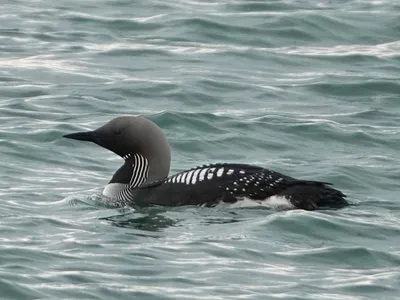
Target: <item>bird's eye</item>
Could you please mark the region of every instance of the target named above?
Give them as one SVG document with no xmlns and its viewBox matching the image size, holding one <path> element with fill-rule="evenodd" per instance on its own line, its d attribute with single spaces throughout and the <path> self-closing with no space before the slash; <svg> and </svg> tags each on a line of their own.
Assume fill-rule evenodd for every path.
<svg viewBox="0 0 400 300">
<path fill-rule="evenodd" d="M 121 130 L 117 130 L 113 133 L 116 135 L 121 135 L 122 133 L 122 131 Z"/>
</svg>

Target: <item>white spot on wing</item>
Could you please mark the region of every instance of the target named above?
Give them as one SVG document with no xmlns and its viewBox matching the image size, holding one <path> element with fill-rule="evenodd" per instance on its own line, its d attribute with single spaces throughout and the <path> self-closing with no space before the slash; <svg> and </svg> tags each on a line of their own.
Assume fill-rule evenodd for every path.
<svg viewBox="0 0 400 300">
<path fill-rule="evenodd" d="M 233 169 L 229 169 L 226 174 L 229 175 L 233 174 L 234 172 L 234 170 Z"/>
<path fill-rule="evenodd" d="M 210 168 L 209 170 L 208 168 L 207 179 L 209 179 L 209 180 L 213 178 L 214 174 L 213 173 L 215 169 L 216 168 Z"/>
<path fill-rule="evenodd" d="M 220 168 L 217 172 L 217 176 L 220 177 L 223 175 L 224 169 L 225 168 Z"/>
<path fill-rule="evenodd" d="M 182 174 L 181 183 L 185 183 L 186 178 L 187 174 L 187 172 L 185 172 Z"/>
<path fill-rule="evenodd" d="M 192 182 L 190 183 L 195 184 L 197 182 L 198 176 L 201 170 L 202 169 L 198 169 L 196 170 L 195 171 L 193 175 L 192 180 Z"/>
<path fill-rule="evenodd" d="M 199 181 L 203 181 L 204 179 L 204 177 L 206 173 L 208 170 L 208 168 L 204 168 L 206 169 L 202 169 L 199 175 Z"/>
<path fill-rule="evenodd" d="M 240 170 L 239 173 L 241 174 L 245 174 L 245 171 L 244 170 Z"/>
<path fill-rule="evenodd" d="M 208 168 L 207 179 L 209 179 L 209 180 L 213 178 L 214 174 L 213 173 L 215 169 L 216 168 L 210 168 L 209 170 Z"/>
<path fill-rule="evenodd" d="M 179 174 L 177 177 L 177 181 L 176 179 L 177 183 L 178 183 L 182 182 L 180 181 L 182 176 L 182 174 Z"/>
<path fill-rule="evenodd" d="M 194 171 L 192 170 L 193 171 L 189 171 L 187 176 L 186 179 L 186 184 L 188 184 L 189 186 L 191 179 L 192 174 L 193 176 Z"/>
</svg>

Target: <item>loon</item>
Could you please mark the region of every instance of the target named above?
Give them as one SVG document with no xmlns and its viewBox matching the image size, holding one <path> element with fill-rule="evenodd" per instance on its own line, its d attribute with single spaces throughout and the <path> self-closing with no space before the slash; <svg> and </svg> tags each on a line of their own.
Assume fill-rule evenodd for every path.
<svg viewBox="0 0 400 300">
<path fill-rule="evenodd" d="M 71 139 L 93 142 L 113 152 L 123 158 L 125 162 L 116 172 L 103 190 L 103 195 L 121 205 L 131 206 L 135 205 L 150 206 L 154 205 L 167 206 L 174 206 L 193 205 L 211 207 L 221 204 L 233 204 L 243 199 L 261 204 L 272 200 L 277 197 L 284 197 L 292 208 L 308 210 L 314 210 L 324 208 L 342 208 L 350 204 L 345 200 L 346 195 L 330 186 L 330 183 L 296 179 L 268 169 L 253 165 L 232 163 L 217 163 L 195 167 L 169 176 L 171 157 L 171 151 L 166 137 L 160 127 L 150 120 L 140 116 L 121 116 L 113 119 L 101 127 L 92 131 L 72 133 L 62 136 Z"/>
</svg>

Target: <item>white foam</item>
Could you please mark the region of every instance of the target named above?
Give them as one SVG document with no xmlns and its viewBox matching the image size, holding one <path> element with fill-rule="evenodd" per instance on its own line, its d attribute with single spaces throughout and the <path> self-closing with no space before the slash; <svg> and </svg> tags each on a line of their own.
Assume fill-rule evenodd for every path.
<svg viewBox="0 0 400 300">
<path fill-rule="evenodd" d="M 258 207 L 265 207 L 273 209 L 293 209 L 294 205 L 291 203 L 289 199 L 283 196 L 272 196 L 264 200 L 253 200 L 249 198 L 245 197 L 242 199 L 234 203 L 228 203 L 221 202 L 217 205 L 219 206 L 226 206 L 232 208 Z"/>
</svg>

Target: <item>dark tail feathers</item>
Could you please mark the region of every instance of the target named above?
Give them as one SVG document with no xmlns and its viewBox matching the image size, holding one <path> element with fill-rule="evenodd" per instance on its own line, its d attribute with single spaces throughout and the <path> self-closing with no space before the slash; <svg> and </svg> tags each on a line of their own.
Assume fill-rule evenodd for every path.
<svg viewBox="0 0 400 300">
<path fill-rule="evenodd" d="M 297 208 L 308 210 L 314 210 L 324 208 L 342 208 L 350 204 L 345 200 L 346 197 L 347 196 L 340 191 L 328 186 L 332 184 L 322 182 L 310 181 L 299 180 L 293 182 L 289 187 L 278 195 L 284 196 L 290 199 L 291 203 Z"/>
</svg>

